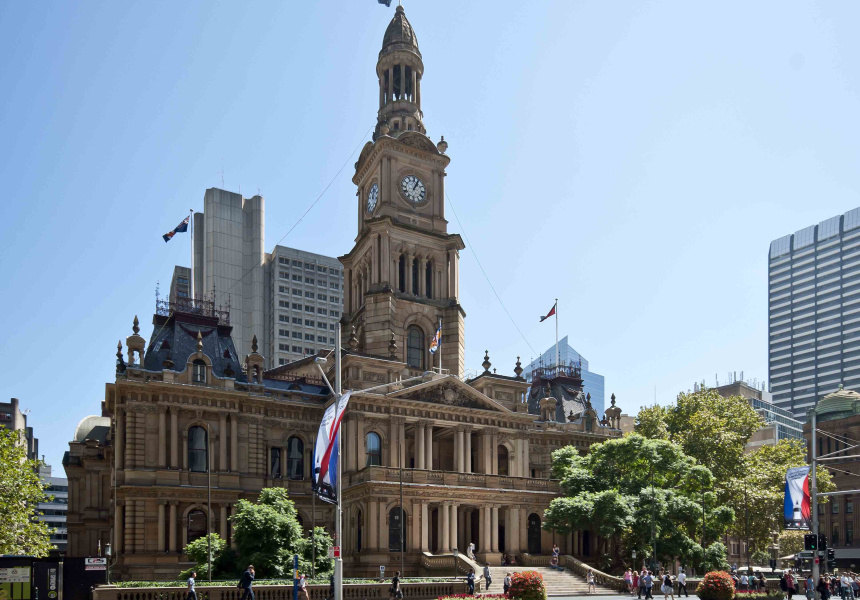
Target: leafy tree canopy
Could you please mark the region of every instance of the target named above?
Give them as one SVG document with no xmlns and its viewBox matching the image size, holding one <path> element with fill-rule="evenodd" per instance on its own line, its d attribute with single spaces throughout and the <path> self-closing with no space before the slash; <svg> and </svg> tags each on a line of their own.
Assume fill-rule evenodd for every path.
<svg viewBox="0 0 860 600">
<path fill-rule="evenodd" d="M 46 499 L 44 486 L 39 477 L 38 470 L 41 461 L 27 459 L 25 446 L 19 432 L 0 428 L 0 509 L 0 555 L 27 555 L 37 557 L 47 556 L 51 548 L 49 528 L 47 524 L 37 519 L 37 513 L 33 508 L 37 503 Z"/>
</svg>

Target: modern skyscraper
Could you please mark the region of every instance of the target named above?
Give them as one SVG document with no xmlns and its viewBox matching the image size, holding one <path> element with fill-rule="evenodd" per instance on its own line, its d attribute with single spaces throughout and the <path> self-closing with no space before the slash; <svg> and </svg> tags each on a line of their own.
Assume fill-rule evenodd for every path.
<svg viewBox="0 0 860 600">
<path fill-rule="evenodd" d="M 235 346 L 241 358 L 251 353 L 254 336 L 267 358 L 267 367 L 283 365 L 326 348 L 334 348 L 335 325 L 340 319 L 343 302 L 343 270 L 338 259 L 277 245 L 270 254 L 265 252 L 264 200 L 260 195 L 247 200 L 237 193 L 211 188 L 204 194 L 204 212 L 194 214 L 194 263 L 193 285 L 195 300 L 211 300 L 217 310 L 228 311 Z M 175 266 L 169 293 L 169 303 L 189 302 L 192 276 L 189 267 Z"/>
<path fill-rule="evenodd" d="M 775 240 L 770 244 L 768 293 L 769 319 L 769 376 L 773 402 L 778 407 L 790 411 L 795 418 L 805 422 L 807 410 L 815 405 L 818 399 L 836 390 L 840 382 L 850 389 L 860 386 L 860 207 Z"/>
<path fill-rule="evenodd" d="M 604 383 L 604 376 L 600 375 L 589 370 L 589 361 L 568 344 L 568 335 L 558 342 L 559 362 L 563 365 L 574 365 L 581 362 L 581 375 L 583 382 L 583 391 L 591 396 L 591 403 L 598 414 L 603 414 L 605 402 Z M 532 372 L 537 368 L 554 366 L 556 362 L 556 346 L 552 345 L 547 351 L 527 365 L 524 372 L 524 376 L 530 383 Z"/>
<path fill-rule="evenodd" d="M 9 403 L 0 403 L 0 427 L 22 432 L 22 442 L 27 444 L 27 458 L 31 460 L 37 459 L 39 455 L 38 439 L 34 437 L 33 428 L 27 425 L 27 416 L 26 412 L 20 410 L 19 399 L 12 397 Z"/>
<path fill-rule="evenodd" d="M 37 509 L 41 514 L 37 516 L 39 520 L 44 522 L 51 528 L 50 535 L 50 542 L 59 553 L 65 553 L 68 539 L 66 524 L 68 508 L 68 480 L 64 477 L 53 477 L 51 465 L 43 465 L 40 469 L 39 473 L 43 483 L 46 484 L 45 492 L 48 497 L 45 501 L 38 503 Z"/>
</svg>

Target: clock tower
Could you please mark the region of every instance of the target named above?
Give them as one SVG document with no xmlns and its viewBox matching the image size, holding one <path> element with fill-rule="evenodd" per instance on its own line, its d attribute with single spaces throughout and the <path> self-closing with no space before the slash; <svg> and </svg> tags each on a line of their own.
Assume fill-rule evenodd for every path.
<svg viewBox="0 0 860 600">
<path fill-rule="evenodd" d="M 421 108 L 421 85 L 424 69 L 417 38 L 400 5 L 385 32 L 376 68 L 379 85 L 379 108 L 373 140 L 365 145 L 358 159 L 353 180 L 358 190 L 357 238 L 352 251 L 340 259 L 344 266 L 344 344 L 355 352 L 402 362 L 412 370 L 428 370 L 439 365 L 439 354 L 431 355 L 428 348 L 441 320 L 441 367 L 460 377 L 464 368 L 464 312 L 459 304 L 459 251 L 465 247 L 459 235 L 447 233 L 444 198 L 445 169 L 450 162 L 444 137 L 435 145 L 426 135 Z"/>
</svg>

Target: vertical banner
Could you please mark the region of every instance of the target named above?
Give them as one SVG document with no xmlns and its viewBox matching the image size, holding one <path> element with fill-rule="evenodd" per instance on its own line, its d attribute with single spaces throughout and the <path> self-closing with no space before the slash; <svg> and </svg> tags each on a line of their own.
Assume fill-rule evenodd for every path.
<svg viewBox="0 0 860 600">
<path fill-rule="evenodd" d="M 788 469 L 786 475 L 785 482 L 784 513 L 784 529 L 809 530 L 811 515 L 811 499 L 809 481 L 810 466 L 804 466 Z"/>
<path fill-rule="evenodd" d="M 327 407 L 319 428 L 314 450 L 312 488 L 321 500 L 333 503 L 337 503 L 337 463 L 339 459 L 337 448 L 337 442 L 339 435 L 339 429 L 351 392 L 348 392 L 341 397 L 339 402 L 334 402 Z"/>
</svg>

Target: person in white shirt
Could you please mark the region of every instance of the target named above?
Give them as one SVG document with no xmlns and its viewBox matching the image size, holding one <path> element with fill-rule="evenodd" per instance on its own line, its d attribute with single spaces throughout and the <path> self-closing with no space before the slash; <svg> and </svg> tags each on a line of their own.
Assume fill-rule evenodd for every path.
<svg viewBox="0 0 860 600">
<path fill-rule="evenodd" d="M 747 574 L 745 572 L 741 575 L 740 580 L 740 589 L 746 591 L 748 588 L 748 582 L 749 582 Z"/>
<path fill-rule="evenodd" d="M 686 586 L 686 578 L 685 571 L 682 569 L 677 577 L 677 581 L 679 585 L 678 595 L 680 597 L 682 590 L 685 597 L 689 596 Z"/>
</svg>

